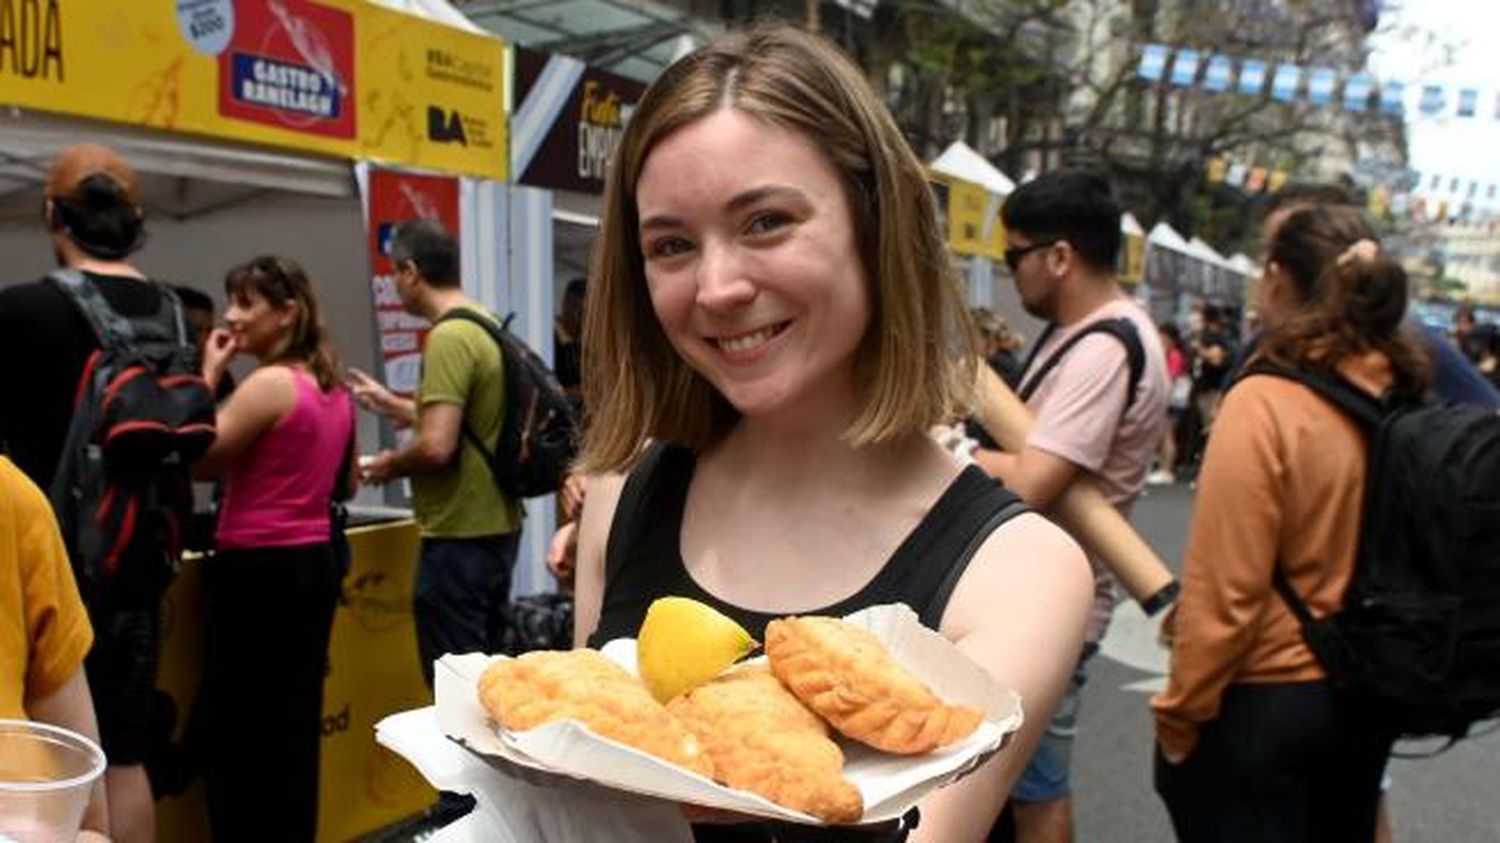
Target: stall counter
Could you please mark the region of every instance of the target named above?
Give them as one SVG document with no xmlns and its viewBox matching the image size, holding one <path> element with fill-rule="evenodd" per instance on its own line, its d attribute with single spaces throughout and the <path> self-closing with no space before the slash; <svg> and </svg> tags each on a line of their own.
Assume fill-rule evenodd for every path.
<svg viewBox="0 0 1500 843">
<path fill-rule="evenodd" d="M 334 619 L 326 669 L 317 839 L 329 843 L 354 839 L 417 814 L 435 801 L 436 793 L 409 764 L 375 742 L 374 724 L 388 714 L 432 703 L 420 671 L 412 609 L 419 535 L 414 521 L 404 518 L 349 528 L 347 532 L 352 559 Z M 189 553 L 163 604 L 163 657 L 158 684 L 162 727 L 167 769 L 184 757 L 186 727 L 198 690 L 203 652 L 204 606 L 201 566 L 213 563 L 212 557 Z M 167 782 L 171 795 L 158 795 L 159 840 L 209 840 L 201 776 L 184 782 Z M 267 701 L 274 701 L 274 689 L 268 689 Z"/>
</svg>

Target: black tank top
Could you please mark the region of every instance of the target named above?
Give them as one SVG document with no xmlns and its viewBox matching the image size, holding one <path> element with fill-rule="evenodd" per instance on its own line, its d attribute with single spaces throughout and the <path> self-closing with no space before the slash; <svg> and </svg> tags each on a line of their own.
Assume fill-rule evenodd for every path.
<svg viewBox="0 0 1500 843">
<path fill-rule="evenodd" d="M 734 606 L 705 591 L 688 573 L 680 549 L 682 517 L 697 458 L 684 447 L 656 444 L 647 450 L 625 483 L 612 524 L 606 554 L 606 581 L 599 623 L 588 643 L 595 648 L 617 637 L 635 637 L 649 604 L 658 597 L 673 595 L 692 598 L 720 610 L 762 641 L 766 624 L 780 616 Z M 900 601 L 917 612 L 923 624 L 936 630 L 954 588 L 973 553 L 994 528 L 1028 508 L 975 465 L 959 474 L 875 576 L 854 594 L 828 606 L 801 613 L 839 617 L 869 606 Z"/>
<path fill-rule="evenodd" d="M 748 610 L 722 601 L 699 586 L 687 572 L 680 549 L 682 517 L 697 458 L 681 446 L 654 444 L 645 452 L 625 483 L 612 524 L 606 554 L 606 581 L 599 624 L 587 643 L 596 648 L 617 637 L 635 637 L 650 602 L 661 596 L 687 596 L 712 606 L 741 624 L 756 640 L 763 640 L 765 626 L 779 615 Z M 937 630 L 951 594 L 975 550 L 996 527 L 1029 508 L 974 465 L 957 476 L 927 514 L 872 579 L 852 596 L 804 614 L 842 616 L 868 606 L 903 601 L 917 612 L 923 624 Z M 846 843 L 900 843 L 918 822 L 914 808 L 898 827 L 858 830 L 845 827 L 814 827 L 775 822 L 693 826 L 695 843 Z"/>
</svg>

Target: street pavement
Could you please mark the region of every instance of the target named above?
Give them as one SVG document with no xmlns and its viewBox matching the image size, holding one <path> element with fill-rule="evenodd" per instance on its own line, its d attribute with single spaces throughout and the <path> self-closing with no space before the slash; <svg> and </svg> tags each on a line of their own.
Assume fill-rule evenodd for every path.
<svg viewBox="0 0 1500 843">
<path fill-rule="evenodd" d="M 1074 749 L 1075 818 L 1078 841 L 1172 841 L 1168 817 L 1151 784 L 1152 723 L 1147 702 L 1164 681 L 1167 654 L 1156 644 L 1156 620 L 1146 618 L 1133 602 L 1118 607 L 1111 629 L 1092 668 L 1081 715 L 1080 734 Z M 1500 731 L 1492 734 L 1467 740 L 1435 758 L 1395 761 L 1391 766 L 1392 785 L 1389 794 L 1396 842 L 1435 841 L 1461 843 L 1500 843 Z M 1163 557 L 1178 571 L 1192 507 L 1192 489 L 1185 484 L 1150 488 L 1134 509 L 1134 524 Z"/>
</svg>

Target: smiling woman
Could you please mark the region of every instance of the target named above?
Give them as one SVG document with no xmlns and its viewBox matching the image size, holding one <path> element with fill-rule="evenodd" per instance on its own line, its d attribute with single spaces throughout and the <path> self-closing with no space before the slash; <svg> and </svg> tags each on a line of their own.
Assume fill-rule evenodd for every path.
<svg viewBox="0 0 1500 843">
<path fill-rule="evenodd" d="M 922 840 L 982 840 L 1060 694 L 1080 644 L 1092 586 L 1079 547 L 972 466 L 964 467 L 928 437 L 927 429 L 962 402 L 974 368 L 966 317 L 937 224 L 923 169 L 857 69 L 831 45 L 797 30 L 772 26 L 728 36 L 672 65 L 644 95 L 625 133 L 610 175 L 584 324 L 584 391 L 590 416 L 582 460 L 592 477 L 583 513 L 576 573 L 576 641 L 594 644 L 637 633 L 649 603 L 664 595 L 686 596 L 717 608 L 760 639 L 769 621 L 788 614 L 841 616 L 871 605 L 902 601 L 1023 698 L 1029 714 L 1018 741 L 980 771 L 922 805 Z M 804 840 L 806 829 L 738 826 L 730 836 L 700 824 L 698 840 Z M 905 839 L 909 825 L 840 832 L 837 839 Z"/>
<path fill-rule="evenodd" d="M 353 407 L 306 272 L 290 259 L 266 255 L 229 271 L 226 281 L 228 328 L 215 329 L 205 345 L 204 378 L 216 386 L 234 354 L 253 356 L 260 364 L 218 408 L 216 442 L 195 469 L 202 476 L 224 476 L 214 555 L 205 565 L 204 579 L 209 601 L 200 717 L 205 724 L 205 779 L 211 825 L 215 836 L 311 840 L 315 833 L 323 670 L 342 570 L 331 546 L 330 501 L 352 495 Z M 278 687 L 278 703 L 268 708 L 258 702 L 266 687 Z M 262 798 L 272 798 L 279 809 L 267 813 Z"/>
</svg>

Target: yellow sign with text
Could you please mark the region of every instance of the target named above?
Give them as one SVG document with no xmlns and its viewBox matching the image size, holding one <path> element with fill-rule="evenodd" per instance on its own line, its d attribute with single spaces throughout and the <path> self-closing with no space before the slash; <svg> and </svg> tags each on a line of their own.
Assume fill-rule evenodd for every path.
<svg viewBox="0 0 1500 843">
<path fill-rule="evenodd" d="M 499 179 L 506 178 L 503 44 L 499 39 L 458 30 L 358 0 L 4 0 L 0 10 L 0 46 L 0 103 L 126 124 Z"/>
</svg>

